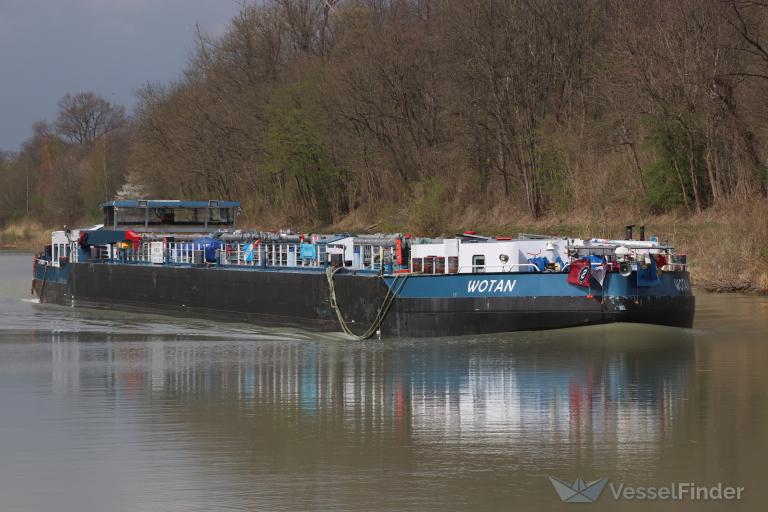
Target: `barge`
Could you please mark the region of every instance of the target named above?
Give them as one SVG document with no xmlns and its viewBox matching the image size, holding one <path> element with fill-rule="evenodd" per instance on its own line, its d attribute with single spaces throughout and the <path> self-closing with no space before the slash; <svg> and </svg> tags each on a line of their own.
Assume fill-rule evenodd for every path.
<svg viewBox="0 0 768 512">
<path fill-rule="evenodd" d="M 330 235 L 252 232 L 237 229 L 238 202 L 133 200 L 104 203 L 104 223 L 84 229 L 53 231 L 51 245 L 35 256 L 32 289 L 42 303 L 179 315 L 273 326 L 290 326 L 329 332 L 342 331 L 355 338 L 449 336 L 560 328 L 612 322 L 635 322 L 691 328 L 695 305 L 684 257 L 675 254 L 674 248 L 653 238 L 633 239 L 631 225 L 623 240 L 585 239 L 531 235 L 487 237 L 468 232 L 449 238 L 420 238 L 409 235 Z"/>
</svg>

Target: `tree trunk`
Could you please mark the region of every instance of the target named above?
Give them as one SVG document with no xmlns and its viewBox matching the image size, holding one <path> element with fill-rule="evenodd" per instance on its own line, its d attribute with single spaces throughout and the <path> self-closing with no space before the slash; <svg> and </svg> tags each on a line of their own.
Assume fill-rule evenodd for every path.
<svg viewBox="0 0 768 512">
<path fill-rule="evenodd" d="M 687 196 L 687 191 L 683 180 L 682 175 L 676 160 L 673 160 L 673 164 L 676 172 L 681 189 L 681 192 L 686 210 L 686 211 L 690 212 L 690 207 L 689 200 Z"/>
<path fill-rule="evenodd" d="M 697 213 L 701 213 L 702 209 L 702 204 L 696 172 L 696 165 L 695 152 L 692 137 L 689 132 L 689 171 L 693 190 L 696 209 Z"/>
<path fill-rule="evenodd" d="M 708 177 L 710 184 L 710 189 L 712 194 L 713 202 L 718 203 L 720 199 L 720 192 L 716 170 L 712 158 L 712 153 L 711 146 L 708 142 L 707 147 L 705 154 L 705 161 L 707 169 Z"/>
</svg>

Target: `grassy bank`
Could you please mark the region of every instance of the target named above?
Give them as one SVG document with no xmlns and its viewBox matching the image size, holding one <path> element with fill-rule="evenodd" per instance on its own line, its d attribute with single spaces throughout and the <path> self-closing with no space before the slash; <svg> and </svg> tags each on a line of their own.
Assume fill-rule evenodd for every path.
<svg viewBox="0 0 768 512">
<path fill-rule="evenodd" d="M 15 222 L 11 223 L 0 229 L 0 249 L 10 249 L 34 251 L 40 251 L 44 245 L 50 244 L 50 237 L 51 229 L 47 229 L 40 224 L 33 221 L 25 220 Z"/>
</svg>

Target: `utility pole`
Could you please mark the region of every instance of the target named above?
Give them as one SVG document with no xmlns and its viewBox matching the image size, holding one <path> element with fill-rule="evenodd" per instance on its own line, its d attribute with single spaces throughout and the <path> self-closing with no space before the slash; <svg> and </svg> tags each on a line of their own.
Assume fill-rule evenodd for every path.
<svg viewBox="0 0 768 512">
<path fill-rule="evenodd" d="M 102 135 L 103 153 L 103 169 L 104 191 L 105 195 L 103 201 L 108 202 L 109 200 L 108 184 L 107 165 L 107 153 L 106 155 L 107 147 L 107 136 L 109 132 L 107 131 Z"/>
<path fill-rule="evenodd" d="M 25 215 L 28 219 L 30 213 L 29 196 L 29 163 L 27 158 L 24 158 L 25 176 Z"/>
</svg>

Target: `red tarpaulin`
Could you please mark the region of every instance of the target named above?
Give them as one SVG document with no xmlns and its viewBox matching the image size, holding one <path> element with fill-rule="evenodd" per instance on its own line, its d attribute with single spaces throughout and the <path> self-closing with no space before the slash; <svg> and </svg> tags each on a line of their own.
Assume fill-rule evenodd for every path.
<svg viewBox="0 0 768 512">
<path fill-rule="evenodd" d="M 128 241 L 132 242 L 135 251 L 139 247 L 142 237 L 131 230 L 126 230 L 125 233 L 125 237 L 126 241 Z"/>
<path fill-rule="evenodd" d="M 574 260 L 571 264 L 568 276 L 568 283 L 584 287 L 590 287 L 590 262 L 587 260 Z"/>
</svg>

